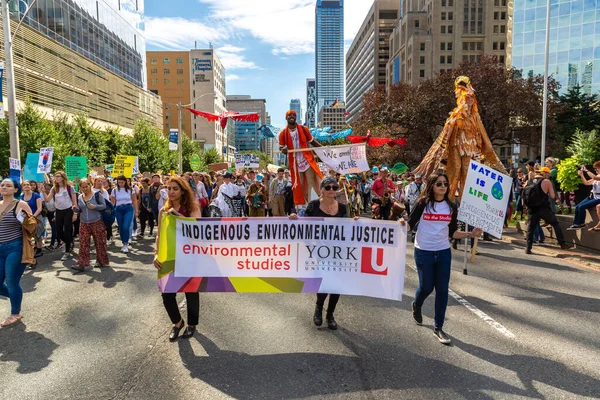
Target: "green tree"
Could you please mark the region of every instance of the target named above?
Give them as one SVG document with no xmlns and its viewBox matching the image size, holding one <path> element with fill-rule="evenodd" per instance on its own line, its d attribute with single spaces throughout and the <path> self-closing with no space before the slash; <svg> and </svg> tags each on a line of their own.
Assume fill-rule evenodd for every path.
<svg viewBox="0 0 600 400">
<path fill-rule="evenodd" d="M 201 159 L 205 165 L 209 166 L 207 165 L 224 162 L 223 161 L 223 159 L 216 149 L 212 148 L 209 149 L 204 151 L 201 155 Z"/>
<path fill-rule="evenodd" d="M 138 156 L 139 165 L 140 171 L 153 171 L 162 170 L 167 171 L 174 168 L 173 167 L 168 148 L 168 140 L 162 133 L 160 129 L 154 126 L 148 121 L 144 119 L 139 119 L 136 123 L 134 128 L 133 135 L 128 137 L 123 149 L 124 155 Z"/>
<path fill-rule="evenodd" d="M 183 171 L 192 171 L 191 162 L 191 158 L 193 154 L 201 155 L 202 151 L 200 144 L 191 140 L 188 136 L 184 134 L 182 142 L 182 157 Z M 204 157 L 200 157 L 200 162 L 201 166 L 199 171 L 203 171 L 207 172 L 208 168 L 206 163 Z"/>
<path fill-rule="evenodd" d="M 597 94 L 590 94 L 582 93 L 582 86 L 575 86 L 559 97 L 560 110 L 556 115 L 557 130 L 556 137 L 562 151 L 557 155 L 562 156 L 566 155 L 566 147 L 573 139 L 574 135 L 578 130 L 583 131 L 591 131 L 600 127 L 600 100 Z"/>
<path fill-rule="evenodd" d="M 39 149 L 45 147 L 53 147 L 59 140 L 55 127 L 47 120 L 46 115 L 40 112 L 38 108 L 34 106 L 29 98 L 27 98 L 23 108 L 18 109 L 17 119 L 18 123 L 20 152 L 21 160 L 25 160 L 27 153 L 34 152 L 39 152 Z"/>
</svg>

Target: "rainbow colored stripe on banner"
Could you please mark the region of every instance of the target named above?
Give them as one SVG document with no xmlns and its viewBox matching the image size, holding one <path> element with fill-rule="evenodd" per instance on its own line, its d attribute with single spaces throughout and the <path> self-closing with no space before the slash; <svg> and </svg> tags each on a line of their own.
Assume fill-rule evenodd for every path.
<svg viewBox="0 0 600 400">
<path fill-rule="evenodd" d="M 187 292 L 224 292 L 255 293 L 259 292 L 266 293 L 318 293 L 321 285 L 322 278 L 304 278 L 300 279 L 290 278 L 225 278 L 221 277 L 211 278 L 202 277 L 186 278 L 174 277 L 176 240 L 176 218 L 171 215 L 163 214 L 160 231 L 158 261 L 163 265 L 158 274 L 158 286 L 160 291 L 164 293 Z M 245 220 L 245 218 L 228 218 L 232 222 Z M 192 222 L 195 218 L 186 218 Z M 202 220 L 211 220 L 206 218 Z"/>
</svg>

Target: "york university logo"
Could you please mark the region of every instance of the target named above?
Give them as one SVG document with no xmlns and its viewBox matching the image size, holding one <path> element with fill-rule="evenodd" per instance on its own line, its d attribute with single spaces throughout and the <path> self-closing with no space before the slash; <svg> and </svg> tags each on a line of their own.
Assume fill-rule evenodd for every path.
<svg viewBox="0 0 600 400">
<path fill-rule="evenodd" d="M 380 248 L 376 248 L 374 252 L 372 247 L 362 247 L 361 269 L 361 273 L 379 275 L 387 275 L 388 267 L 384 263 L 384 249 Z"/>
</svg>

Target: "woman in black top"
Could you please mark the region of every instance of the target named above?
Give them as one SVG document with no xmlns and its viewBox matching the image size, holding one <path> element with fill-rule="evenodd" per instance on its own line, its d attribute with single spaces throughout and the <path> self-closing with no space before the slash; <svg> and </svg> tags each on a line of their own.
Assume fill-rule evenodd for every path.
<svg viewBox="0 0 600 400">
<path fill-rule="evenodd" d="M 305 211 L 305 216 L 310 217 L 323 217 L 328 218 L 333 217 L 342 218 L 349 217 L 346 207 L 335 199 L 339 185 L 334 177 L 328 176 L 323 179 L 320 185 L 321 195 L 319 199 L 310 201 Z M 329 294 L 329 300 L 326 318 L 329 329 L 334 330 L 338 327 L 333 314 L 340 296 L 339 294 L 318 293 L 316 305 L 313 320 L 316 326 L 321 326 L 323 322 L 322 317 L 322 313 L 325 301 Z M 290 219 L 298 219 L 295 213 L 289 216 Z M 354 218 L 356 221 L 359 217 Z"/>
</svg>

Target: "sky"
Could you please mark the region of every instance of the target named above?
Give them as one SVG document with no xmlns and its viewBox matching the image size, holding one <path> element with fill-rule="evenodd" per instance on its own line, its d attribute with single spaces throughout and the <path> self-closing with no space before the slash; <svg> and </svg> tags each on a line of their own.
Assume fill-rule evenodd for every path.
<svg viewBox="0 0 600 400">
<path fill-rule="evenodd" d="M 272 118 L 272 124 L 281 127 L 285 125 L 285 114 L 292 98 L 301 98 L 304 113 L 306 105 L 306 78 L 314 78 L 315 72 L 314 50 L 315 30 L 315 0 L 145 0 L 145 33 L 148 50 L 193 50 L 195 40 L 199 49 L 212 45 L 226 68 L 226 90 L 228 95 L 249 95 L 256 99 L 266 99 L 267 109 Z M 372 0 L 344 0 L 345 23 L 345 46 L 347 51 L 372 4 Z"/>
</svg>

